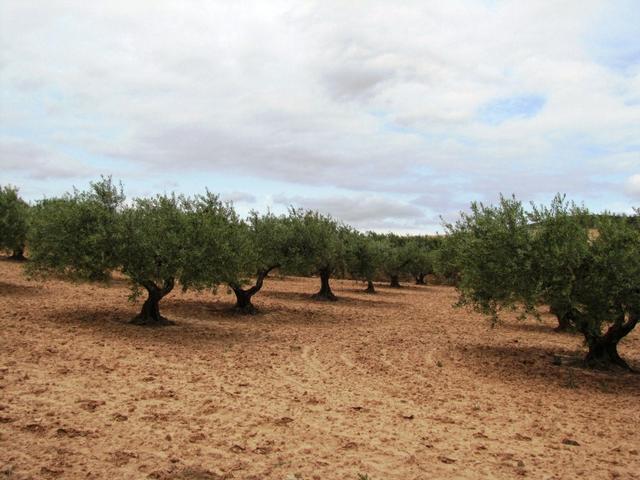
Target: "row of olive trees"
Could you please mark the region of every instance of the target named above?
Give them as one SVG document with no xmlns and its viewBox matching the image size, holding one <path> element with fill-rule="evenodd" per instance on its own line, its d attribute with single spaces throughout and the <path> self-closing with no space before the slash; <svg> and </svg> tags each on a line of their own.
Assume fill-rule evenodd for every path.
<svg viewBox="0 0 640 480">
<path fill-rule="evenodd" d="M 460 305 L 468 305 L 497 319 L 501 310 L 512 309 L 537 316 L 539 307 L 546 304 L 558 318 L 558 330 L 576 330 L 584 336 L 588 349 L 586 360 L 590 365 L 615 364 L 628 367 L 617 351 L 618 342 L 637 325 L 640 303 L 640 231 L 636 217 L 597 216 L 559 196 L 547 207 L 534 205 L 528 210 L 516 199 L 502 198 L 497 207 L 474 203 L 456 223 L 446 225 L 447 235 L 439 237 L 364 234 L 317 212 L 291 209 L 286 216 L 252 213 L 246 221 L 239 218 L 232 207 L 209 192 L 191 198 L 169 195 L 126 202 L 121 188 L 105 177 L 85 192 L 75 191 L 62 197 L 42 200 L 30 208 L 11 187 L 0 188 L 0 249 L 9 249 L 17 259 L 22 257 L 26 243 L 31 259 L 27 270 L 34 275 L 105 281 L 113 271 L 120 271 L 130 279 L 134 298 L 146 290 L 148 296 L 136 321 L 142 323 L 162 323 L 158 302 L 178 284 L 184 289 L 212 289 L 225 284 L 236 294 L 236 307 L 243 312 L 253 312 L 252 297 L 260 290 L 267 275 L 276 268 L 286 274 L 319 275 L 321 286 L 315 298 L 336 300 L 330 286 L 331 277 L 347 275 L 366 282 L 368 293 L 375 293 L 373 281 L 385 277 L 397 288 L 401 276 L 411 275 L 421 284 L 427 274 L 434 273 L 460 290 Z"/>
<path fill-rule="evenodd" d="M 539 307 L 546 304 L 559 319 L 559 329 L 573 329 L 583 335 L 588 349 L 585 360 L 588 365 L 617 365 L 630 368 L 617 352 L 618 342 L 633 330 L 640 316 L 640 230 L 635 222 L 638 216 L 593 215 L 585 208 L 566 201 L 557 195 L 549 207 L 532 205 L 529 210 L 514 198 L 502 198 L 497 206 L 472 203 L 470 213 L 463 213 L 457 222 L 447 225 L 446 241 L 438 253 L 444 261 L 437 262 L 441 274 L 454 278 L 460 293 L 460 305 L 468 305 L 497 320 L 501 311 L 517 309 L 522 313 L 537 316 Z"/>
<path fill-rule="evenodd" d="M 398 287 L 398 275 L 413 274 L 420 282 L 432 269 L 431 260 L 424 248 L 428 241 L 420 237 L 399 237 L 392 235 L 362 234 L 330 217 L 311 211 L 291 209 L 287 215 L 260 214 L 253 212 L 245 221 L 239 218 L 232 206 L 209 192 L 189 198 L 183 196 L 163 195 L 126 202 L 122 189 L 108 178 L 104 178 L 85 191 L 76 190 L 61 197 L 41 200 L 30 208 L 19 199 L 14 189 L 9 189 L 21 211 L 14 216 L 22 218 L 24 228 L 19 243 L 21 252 L 28 245 L 30 260 L 26 268 L 31 275 L 99 281 L 108 279 L 112 271 L 120 271 L 130 279 L 134 298 L 146 291 L 147 297 L 136 323 L 165 323 L 159 311 L 159 302 L 179 284 L 183 290 L 215 289 L 220 285 L 227 285 L 236 295 L 236 309 L 248 313 L 255 312 L 251 299 L 261 289 L 266 276 L 276 268 L 286 274 L 306 275 L 319 274 L 321 286 L 315 298 L 336 300 L 329 283 L 332 276 L 347 276 L 368 281 L 368 291 L 373 292 L 373 280 L 385 275 Z"/>
</svg>

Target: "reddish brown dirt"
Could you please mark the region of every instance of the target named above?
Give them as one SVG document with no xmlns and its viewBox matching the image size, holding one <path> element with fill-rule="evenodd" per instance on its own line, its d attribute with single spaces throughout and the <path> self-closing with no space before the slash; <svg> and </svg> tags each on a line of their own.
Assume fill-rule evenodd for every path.
<svg viewBox="0 0 640 480">
<path fill-rule="evenodd" d="M 175 326 L 155 328 L 127 325 L 140 307 L 127 302 L 127 284 L 117 280 L 109 287 L 51 281 L 45 283 L 25 280 L 18 264 L 0 260 L 0 478 L 17 479 L 291 479 L 356 480 L 359 472 L 374 480 L 450 478 L 640 478 L 640 375 L 588 371 L 577 367 L 552 365 L 553 354 L 581 355 L 582 343 L 577 335 L 553 333 L 551 318 L 521 322 L 509 319 L 494 329 L 480 316 L 452 308 L 456 291 L 447 287 L 407 287 L 400 290 L 381 287 L 376 297 L 360 293 L 363 286 L 349 281 L 333 282 L 340 301 L 333 303 L 311 301 L 318 279 L 269 279 L 254 303 L 265 313 L 247 318 L 228 313 L 232 296 L 174 292 L 162 302 L 162 313 L 177 322 Z M 623 344 L 620 351 L 635 367 L 640 367 L 640 333 L 635 331 Z"/>
</svg>

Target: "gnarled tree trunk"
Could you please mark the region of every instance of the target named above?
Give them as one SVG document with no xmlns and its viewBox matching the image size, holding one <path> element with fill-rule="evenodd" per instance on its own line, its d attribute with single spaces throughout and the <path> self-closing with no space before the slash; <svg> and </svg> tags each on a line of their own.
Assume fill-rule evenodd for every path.
<svg viewBox="0 0 640 480">
<path fill-rule="evenodd" d="M 24 246 L 21 246 L 14 249 L 11 256 L 9 258 L 12 260 L 20 261 L 24 261 L 27 259 L 24 255 Z"/>
<path fill-rule="evenodd" d="M 162 298 L 171 292 L 174 286 L 174 278 L 165 279 L 162 287 L 160 287 L 154 282 L 149 280 L 141 282 L 142 286 L 148 291 L 148 296 L 143 305 L 140 314 L 133 319 L 132 323 L 140 325 L 164 325 L 174 323 L 159 314 L 159 303 Z"/>
<path fill-rule="evenodd" d="M 561 302 L 557 302 L 550 305 L 550 312 L 557 317 L 558 321 L 558 326 L 554 330 L 558 332 L 565 332 L 569 331 L 573 329 L 573 324 L 574 316 L 572 308 L 570 304 L 566 304 Z"/>
<path fill-rule="evenodd" d="M 258 271 L 256 278 L 256 284 L 249 288 L 243 289 L 239 284 L 231 284 L 230 286 L 236 296 L 236 303 L 234 307 L 238 312 L 245 314 L 255 314 L 259 311 L 252 305 L 252 297 L 261 290 L 264 280 L 271 271 L 280 265 L 274 265 L 265 269 Z"/>
<path fill-rule="evenodd" d="M 338 299 L 331 290 L 329 282 L 331 271 L 330 267 L 322 267 L 319 271 L 321 282 L 321 290 L 312 297 L 316 299 L 335 301 Z"/>
<path fill-rule="evenodd" d="M 425 279 L 426 275 L 425 273 L 419 273 L 416 277 L 416 285 L 426 285 Z"/>
<path fill-rule="evenodd" d="M 633 371 L 626 361 L 620 357 L 617 351 L 618 342 L 632 331 L 638 322 L 638 314 L 634 312 L 626 316 L 623 312 L 618 318 L 608 329 L 605 334 L 597 334 L 589 330 L 586 327 L 581 330 L 584 335 L 589 349 L 585 359 L 586 366 L 605 368 L 615 365 L 630 371 Z"/>
<path fill-rule="evenodd" d="M 367 288 L 363 291 L 366 293 L 371 294 L 375 294 L 376 292 L 374 285 L 372 281 L 373 280 L 367 280 Z"/>
<path fill-rule="evenodd" d="M 390 287 L 397 288 L 401 288 L 401 286 L 399 282 L 399 275 L 390 275 Z"/>
</svg>

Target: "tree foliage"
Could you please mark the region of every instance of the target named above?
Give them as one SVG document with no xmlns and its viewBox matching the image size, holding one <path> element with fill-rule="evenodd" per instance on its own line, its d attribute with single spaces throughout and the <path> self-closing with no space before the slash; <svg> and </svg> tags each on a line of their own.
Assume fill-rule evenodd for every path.
<svg viewBox="0 0 640 480">
<path fill-rule="evenodd" d="M 409 268 L 413 260 L 416 253 L 408 237 L 404 237 L 391 233 L 379 237 L 384 242 L 384 246 L 382 250 L 381 269 L 390 280 L 390 286 L 397 288 L 401 286 L 399 282 L 402 276 L 410 273 Z"/>
<path fill-rule="evenodd" d="M 286 218 L 288 237 L 286 245 L 287 270 L 302 275 L 320 274 L 321 290 L 314 296 L 320 299 L 337 300 L 331 290 L 329 282 L 330 277 L 338 272 L 344 271 L 346 267 L 346 241 L 351 229 L 329 216 L 323 215 L 316 211 L 297 209 L 292 208 Z"/>
<path fill-rule="evenodd" d="M 138 199 L 126 205 L 122 189 L 114 185 L 110 178 L 103 178 L 85 191 L 75 191 L 62 197 L 42 200 L 35 205 L 29 242 L 33 257 L 27 269 L 34 275 L 55 275 L 78 280 L 107 280 L 113 270 L 121 272 L 131 280 L 132 299 L 146 290 L 147 296 L 140 313 L 134 320 L 138 323 L 158 324 L 167 321 L 159 313 L 159 301 L 172 291 L 177 281 L 184 289 L 213 287 L 233 277 L 229 270 L 236 267 L 230 262 L 234 257 L 227 240 L 235 214 L 229 206 L 222 205 L 215 196 L 208 195 L 191 200 L 181 196 L 167 195 Z"/>
<path fill-rule="evenodd" d="M 112 270 L 118 266 L 118 251 L 121 246 L 121 240 L 119 228 L 119 215 L 125 199 L 121 186 L 116 186 L 110 178 L 103 178 L 98 182 L 92 183 L 88 191 L 74 191 L 61 197 L 42 200 L 36 203 L 32 209 L 28 240 L 31 261 L 27 268 L 33 274 L 63 276 L 77 280 L 107 280 Z"/>
<path fill-rule="evenodd" d="M 592 217 L 587 210 L 571 202 L 566 202 L 564 197 L 557 195 L 549 207 L 532 205 L 532 210 L 529 217 L 532 224 L 533 250 L 536 256 L 534 266 L 537 270 L 533 275 L 539 280 L 541 289 L 540 296 L 542 302 L 548 304 L 552 313 L 558 317 L 558 331 L 565 331 L 571 328 L 576 306 L 573 303 L 576 274 L 581 265 L 586 261 L 589 251 L 589 227 L 593 226 Z"/>
<path fill-rule="evenodd" d="M 244 313 L 257 313 L 252 303 L 252 297 L 261 290 L 265 279 L 274 269 L 281 268 L 285 270 L 289 267 L 287 252 L 287 244 L 289 240 L 289 224 L 284 217 L 278 217 L 269 212 L 263 215 L 252 211 L 246 221 L 241 224 L 242 237 L 237 241 L 235 252 L 236 257 L 241 260 L 233 279 L 228 282 L 236 297 L 236 309 Z M 252 278 L 256 279 L 252 284 Z"/>
<path fill-rule="evenodd" d="M 28 227 L 29 206 L 18 194 L 18 189 L 9 185 L 7 186 L 0 186 L 0 250 L 7 250 L 11 252 L 12 258 L 21 260 L 24 259 L 24 252 Z"/>
<path fill-rule="evenodd" d="M 528 212 L 516 198 L 501 198 L 497 207 L 473 203 L 469 214 L 462 214 L 457 223 L 446 225 L 451 237 L 456 266 L 461 274 L 458 285 L 461 304 L 467 304 L 495 319 L 503 309 L 519 309 L 525 314 L 537 314 L 537 307 L 542 304 L 561 305 L 569 314 L 565 319 L 583 335 L 589 350 L 585 359 L 590 366 L 615 364 L 629 368 L 617 352 L 617 343 L 634 328 L 638 320 L 640 273 L 640 234 L 633 222 L 607 215 L 596 216 L 595 229 L 589 229 L 589 214 L 587 210 L 566 201 L 558 195 L 549 207 L 535 206 Z"/>
<path fill-rule="evenodd" d="M 355 278 L 367 282 L 366 293 L 375 293 L 375 289 L 373 281 L 380 272 L 382 265 L 382 261 L 386 244 L 382 239 L 370 232 L 365 234 L 355 231 L 347 238 L 347 259 L 348 269 L 351 275 Z"/>
<path fill-rule="evenodd" d="M 434 273 L 435 263 L 435 253 L 440 243 L 439 237 L 421 236 L 416 235 L 408 238 L 406 244 L 406 252 L 409 262 L 406 268 L 415 280 L 416 284 L 421 285 L 426 283 L 425 279 L 427 275 Z"/>
</svg>

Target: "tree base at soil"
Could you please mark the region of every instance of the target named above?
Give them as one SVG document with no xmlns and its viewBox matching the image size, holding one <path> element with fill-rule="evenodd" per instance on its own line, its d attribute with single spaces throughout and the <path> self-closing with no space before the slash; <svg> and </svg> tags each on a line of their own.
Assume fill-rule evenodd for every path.
<svg viewBox="0 0 640 480">
<path fill-rule="evenodd" d="M 21 250 L 16 250 L 18 251 L 13 251 L 12 255 L 8 256 L 9 260 L 18 261 L 25 261 L 28 259 L 24 256 L 24 252 Z"/>
<path fill-rule="evenodd" d="M 328 268 L 323 268 L 319 270 L 321 283 L 321 287 L 318 293 L 314 294 L 311 298 L 318 300 L 336 301 L 339 299 L 333 293 L 330 287 L 330 282 L 329 284 L 331 270 Z"/>
<path fill-rule="evenodd" d="M 367 287 L 364 291 L 365 293 L 370 294 L 375 294 L 376 292 L 374 285 L 372 281 L 368 281 Z"/>
<path fill-rule="evenodd" d="M 250 303 L 247 305 L 243 305 L 243 306 L 236 304 L 232 309 L 233 312 L 242 315 L 256 315 L 260 313 L 258 309 Z"/>
<path fill-rule="evenodd" d="M 323 292 L 321 291 L 317 293 L 312 295 L 313 300 L 330 301 L 337 301 L 338 297 L 334 295 L 331 291 L 327 292 Z"/>
<path fill-rule="evenodd" d="M 129 323 L 134 325 L 145 326 L 169 326 L 177 324 L 173 321 L 161 316 L 157 320 L 149 317 L 144 318 L 141 314 L 132 319 Z"/>
<path fill-rule="evenodd" d="M 602 344 L 591 347 L 584 360 L 584 364 L 589 368 L 601 370 L 612 370 L 616 368 L 631 372 L 636 372 L 617 352 L 617 345 L 613 344 Z"/>
</svg>

